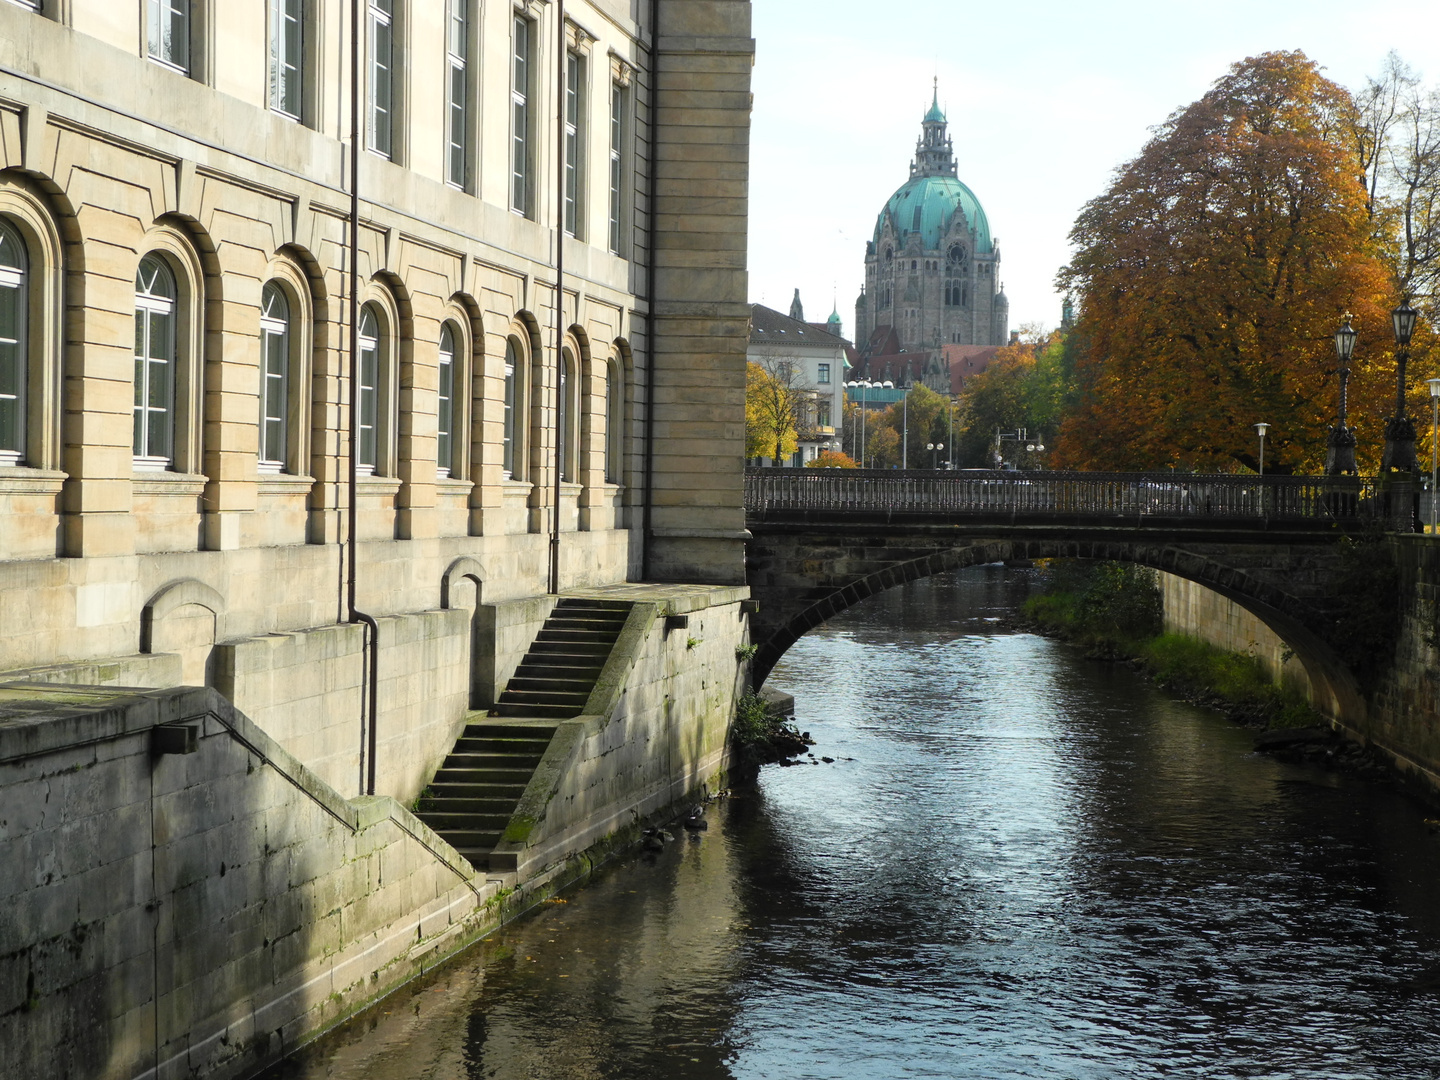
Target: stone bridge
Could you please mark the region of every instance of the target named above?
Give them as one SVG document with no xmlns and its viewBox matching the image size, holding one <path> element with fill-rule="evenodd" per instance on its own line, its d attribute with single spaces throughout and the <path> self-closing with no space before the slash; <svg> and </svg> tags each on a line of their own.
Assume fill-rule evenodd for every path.
<svg viewBox="0 0 1440 1080">
<path fill-rule="evenodd" d="M 918 578 L 980 564 L 1065 557 L 1132 562 L 1188 578 L 1230 598 L 1258 617 L 1293 648 L 1317 690 L 1316 706 L 1339 718 L 1364 711 L 1354 677 L 1327 639 L 1336 621 L 1334 598 L 1342 537 L 1379 526 L 1413 527 L 1414 499 L 1407 490 L 1380 495 L 1373 480 L 1353 477 L 1239 477 L 1227 475 L 968 472 L 754 469 L 747 471 L 748 578 L 759 610 L 751 617 L 752 639 L 759 647 L 753 666 L 757 686 L 800 635 L 870 595 Z"/>
</svg>

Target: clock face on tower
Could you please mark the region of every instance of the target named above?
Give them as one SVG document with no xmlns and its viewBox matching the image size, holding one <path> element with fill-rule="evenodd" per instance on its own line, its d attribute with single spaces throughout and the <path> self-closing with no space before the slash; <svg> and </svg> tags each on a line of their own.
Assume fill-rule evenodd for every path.
<svg viewBox="0 0 1440 1080">
<path fill-rule="evenodd" d="M 947 254 L 950 263 L 957 265 L 962 264 L 965 260 L 967 252 L 964 246 L 959 244 L 954 244 L 950 248 Z"/>
</svg>

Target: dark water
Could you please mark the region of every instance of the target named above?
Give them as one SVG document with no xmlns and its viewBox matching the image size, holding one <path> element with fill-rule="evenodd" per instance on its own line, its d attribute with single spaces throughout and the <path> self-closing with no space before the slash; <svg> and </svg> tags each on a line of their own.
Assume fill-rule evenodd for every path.
<svg viewBox="0 0 1440 1080">
<path fill-rule="evenodd" d="M 835 764 L 767 769 L 758 791 L 713 805 L 705 837 L 613 864 L 589 884 L 506 929 L 419 990 L 404 992 L 283 1075 L 310 1078 L 654 1078 L 1117 1078 L 1122 1077 L 1411 1078 L 1440 1076 L 1440 838 L 1427 831 L 1424 809 L 1380 785 L 1250 754 L 1248 734 L 1216 716 L 1172 701 L 1127 670 L 1090 662 L 1045 639 L 994 631 L 1024 580 L 985 567 L 891 591 L 801 640 L 770 681 L 795 693 L 801 722 Z"/>
</svg>

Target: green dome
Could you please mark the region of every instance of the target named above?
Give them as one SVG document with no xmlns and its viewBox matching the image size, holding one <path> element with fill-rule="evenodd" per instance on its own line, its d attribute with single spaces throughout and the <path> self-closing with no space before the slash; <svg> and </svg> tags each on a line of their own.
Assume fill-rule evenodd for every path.
<svg viewBox="0 0 1440 1080">
<path fill-rule="evenodd" d="M 957 209 L 963 210 L 966 224 L 976 231 L 975 253 L 988 254 L 993 250 L 988 220 L 977 199 L 967 186 L 952 176 L 931 175 L 913 178 L 899 189 L 886 204 L 886 210 L 892 215 L 900 244 L 904 243 L 909 233 L 917 229 L 916 209 L 919 209 L 918 225 L 923 248 L 929 252 L 938 249 Z M 878 245 L 885 215 L 883 210 L 875 226 L 874 241 Z"/>
</svg>

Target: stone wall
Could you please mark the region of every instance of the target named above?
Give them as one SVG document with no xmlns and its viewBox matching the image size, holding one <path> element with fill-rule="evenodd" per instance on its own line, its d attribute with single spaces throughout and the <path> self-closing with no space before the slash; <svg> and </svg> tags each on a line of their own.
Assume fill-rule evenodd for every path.
<svg viewBox="0 0 1440 1080">
<path fill-rule="evenodd" d="M 488 882 L 400 805 L 385 797 L 345 800 L 212 690 L 180 689 L 142 693 L 7 684 L 0 692 L 0 907 L 0 1056 L 6 1078 L 247 1075 L 495 923 L 500 882 Z M 194 753 L 152 755 L 152 732 L 160 725 L 195 727 L 199 739 Z"/>
<path fill-rule="evenodd" d="M 1164 603 L 1164 624 L 1166 632 L 1192 637 L 1224 650 L 1254 656 L 1276 682 L 1291 686 L 1309 698 L 1312 693 L 1311 682 L 1301 662 L 1278 635 L 1253 614 L 1234 601 L 1195 582 L 1161 571 L 1157 571 Z"/>
<path fill-rule="evenodd" d="M 674 803 L 713 792 L 725 768 L 729 722 L 745 680 L 736 651 L 749 642 L 748 617 L 741 612 L 746 589 L 633 586 L 635 606 L 582 715 L 561 723 L 491 863 L 492 868 L 509 861 L 522 874 L 553 862 L 561 852 L 585 848 L 624 832 Z M 689 625 L 667 627 L 667 617 L 681 616 Z"/>
</svg>

